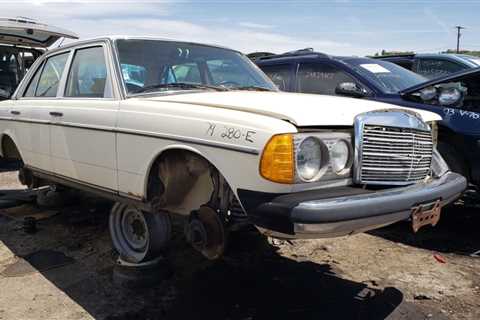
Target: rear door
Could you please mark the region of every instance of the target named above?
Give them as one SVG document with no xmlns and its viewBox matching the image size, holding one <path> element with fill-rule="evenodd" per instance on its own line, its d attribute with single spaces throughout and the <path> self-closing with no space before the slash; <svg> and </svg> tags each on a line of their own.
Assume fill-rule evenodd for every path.
<svg viewBox="0 0 480 320">
<path fill-rule="evenodd" d="M 22 156 L 25 163 L 29 166 L 49 172 L 53 171 L 52 159 L 50 154 L 51 144 L 51 119 L 50 110 L 58 101 L 57 97 L 59 90 L 60 83 L 64 75 L 65 67 L 70 55 L 70 51 L 66 50 L 52 55 L 43 60 L 34 71 L 33 75 L 30 79 L 22 96 L 18 97 L 12 105 L 10 112 L 14 121 L 15 133 L 20 148 L 23 153 Z"/>
<path fill-rule="evenodd" d="M 51 153 L 54 172 L 58 175 L 99 187 L 111 190 L 117 190 L 115 125 L 119 103 L 112 92 L 112 76 L 107 43 L 99 42 L 76 48 L 72 53 L 64 85 L 60 90 L 58 103 L 52 105 L 49 109 L 53 124 L 51 134 Z"/>
</svg>

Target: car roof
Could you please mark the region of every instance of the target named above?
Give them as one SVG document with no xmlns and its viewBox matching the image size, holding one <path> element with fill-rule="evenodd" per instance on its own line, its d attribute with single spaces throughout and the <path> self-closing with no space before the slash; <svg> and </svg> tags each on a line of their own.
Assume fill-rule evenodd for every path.
<svg viewBox="0 0 480 320">
<path fill-rule="evenodd" d="M 320 52 L 317 52 L 310 49 L 300 49 L 302 50 L 293 51 L 282 54 L 273 55 L 260 57 L 254 60 L 256 63 L 261 64 L 265 63 L 266 64 L 271 62 L 273 63 L 283 61 L 295 60 L 304 59 L 325 59 L 334 61 L 338 61 L 347 63 L 351 61 L 361 61 L 370 62 L 374 59 L 368 57 L 350 56 L 335 56 Z"/>
<path fill-rule="evenodd" d="M 178 42 L 188 44 L 198 45 L 229 50 L 239 52 L 239 51 L 230 48 L 212 44 L 198 43 L 200 42 L 184 41 L 175 39 L 171 39 L 152 36 L 140 36 L 118 35 L 110 35 L 106 36 L 102 36 L 69 43 L 59 47 L 53 50 L 48 51 L 53 52 L 66 49 L 72 48 L 83 45 L 87 45 L 91 43 L 103 41 L 129 40 L 149 40 L 171 42 Z"/>
</svg>

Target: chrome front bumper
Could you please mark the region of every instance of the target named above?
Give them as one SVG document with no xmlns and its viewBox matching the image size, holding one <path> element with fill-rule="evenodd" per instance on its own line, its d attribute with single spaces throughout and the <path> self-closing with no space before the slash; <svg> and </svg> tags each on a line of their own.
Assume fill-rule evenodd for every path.
<svg viewBox="0 0 480 320">
<path fill-rule="evenodd" d="M 279 196 L 259 204 L 246 211 L 260 230 L 268 235 L 283 238 L 313 238 L 336 237 L 371 230 L 410 218 L 412 208 L 418 205 L 439 200 L 445 205 L 457 199 L 466 188 L 466 178 L 450 171 L 439 177 L 410 186 L 393 188 L 377 191 L 371 191 L 352 187 L 333 190 L 320 190 L 303 192 Z"/>
</svg>

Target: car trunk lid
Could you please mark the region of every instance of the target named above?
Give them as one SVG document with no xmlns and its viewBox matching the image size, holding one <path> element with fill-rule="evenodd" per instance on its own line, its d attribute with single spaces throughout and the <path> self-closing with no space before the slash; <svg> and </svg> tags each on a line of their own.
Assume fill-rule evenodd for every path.
<svg viewBox="0 0 480 320">
<path fill-rule="evenodd" d="M 5 44 L 23 46 L 35 48 L 46 48 L 54 44 L 57 40 L 61 38 L 78 39 L 78 35 L 68 30 L 57 27 L 44 24 L 28 18 L 19 17 L 15 18 L 6 18 L 0 17 L 0 44 Z"/>
</svg>

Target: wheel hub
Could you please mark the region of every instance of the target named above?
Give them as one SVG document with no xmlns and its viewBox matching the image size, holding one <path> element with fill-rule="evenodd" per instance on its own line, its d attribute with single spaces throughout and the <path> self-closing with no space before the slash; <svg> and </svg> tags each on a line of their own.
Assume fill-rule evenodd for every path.
<svg viewBox="0 0 480 320">
<path fill-rule="evenodd" d="M 198 211 L 192 213 L 188 227 L 187 237 L 192 246 L 203 255 L 207 258 L 212 260 L 218 258 L 223 254 L 225 247 L 225 231 L 224 226 L 217 212 L 213 209 L 203 205 Z"/>
</svg>

